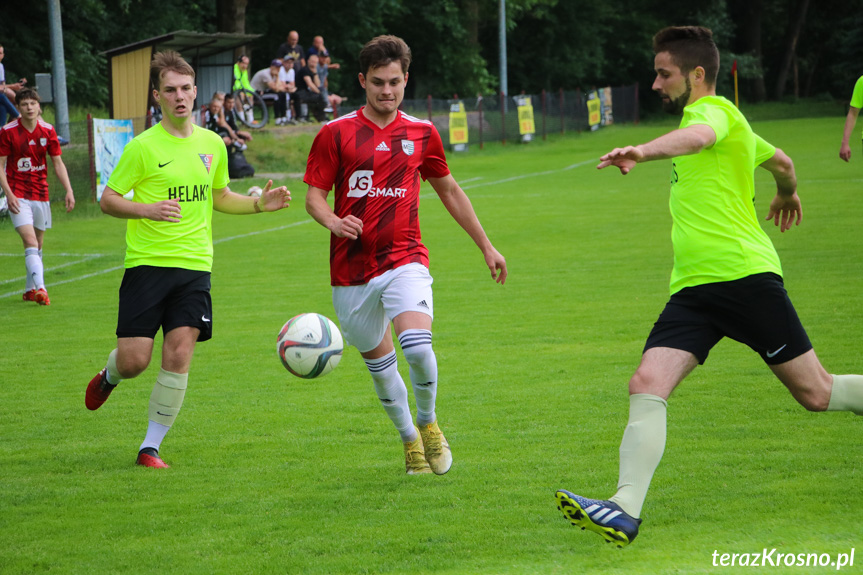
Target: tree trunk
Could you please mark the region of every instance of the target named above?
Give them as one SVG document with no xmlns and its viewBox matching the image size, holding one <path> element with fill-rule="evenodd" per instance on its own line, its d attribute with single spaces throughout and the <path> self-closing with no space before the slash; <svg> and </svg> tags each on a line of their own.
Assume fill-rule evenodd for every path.
<svg viewBox="0 0 863 575">
<path fill-rule="evenodd" d="M 789 26 L 788 33 L 786 37 L 786 48 L 779 71 L 776 85 L 775 96 L 777 100 L 781 100 L 784 95 L 788 77 L 793 65 L 796 48 L 806 17 L 810 0 L 801 0 L 798 5 L 796 15 L 789 20 Z"/>
<path fill-rule="evenodd" d="M 749 0 L 745 5 L 745 17 L 741 23 L 741 27 L 743 46 L 743 51 L 755 57 L 758 70 L 756 76 L 750 79 L 753 91 L 752 97 L 755 102 L 760 102 L 767 99 L 767 93 L 763 70 L 762 32 L 761 28 L 762 16 L 762 0 Z"/>
<path fill-rule="evenodd" d="M 218 32 L 245 34 L 245 17 L 248 0 L 217 0 L 217 10 Z"/>
</svg>

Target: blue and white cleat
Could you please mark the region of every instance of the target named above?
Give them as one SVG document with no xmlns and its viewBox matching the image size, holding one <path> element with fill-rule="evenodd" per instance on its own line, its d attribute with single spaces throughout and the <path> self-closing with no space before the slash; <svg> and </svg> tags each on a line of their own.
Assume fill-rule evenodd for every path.
<svg viewBox="0 0 863 575">
<path fill-rule="evenodd" d="M 590 530 L 602 536 L 606 541 L 614 543 L 621 548 L 631 543 L 637 537 L 641 520 L 632 517 L 621 509 L 618 505 L 610 501 L 589 499 L 574 494 L 566 490 L 557 490 L 556 495 L 558 507 L 564 515 L 573 525 Z"/>
</svg>

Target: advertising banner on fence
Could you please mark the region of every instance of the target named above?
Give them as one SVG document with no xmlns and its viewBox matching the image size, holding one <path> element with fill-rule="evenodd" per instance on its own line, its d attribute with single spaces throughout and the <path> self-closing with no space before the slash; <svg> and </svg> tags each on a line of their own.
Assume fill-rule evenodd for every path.
<svg viewBox="0 0 863 575">
<path fill-rule="evenodd" d="M 601 104 L 597 91 L 592 91 L 587 94 L 588 123 L 592 132 L 599 128 L 601 120 Z"/>
<path fill-rule="evenodd" d="M 613 124 L 612 103 L 612 91 L 611 87 L 598 89 L 600 105 L 601 125 L 605 126 Z"/>
<path fill-rule="evenodd" d="M 122 120 L 93 119 L 93 125 L 96 179 L 97 183 L 97 201 L 99 201 L 110 176 L 120 157 L 125 147 L 134 138 L 132 119 Z"/>
<path fill-rule="evenodd" d="M 449 135 L 450 143 L 454 151 L 464 151 L 467 147 L 469 136 L 467 115 L 462 102 L 458 101 L 450 104 L 449 124 Z"/>
<path fill-rule="evenodd" d="M 535 130 L 535 126 L 534 115 L 531 98 L 528 96 L 516 96 L 515 99 L 517 106 L 519 125 L 519 132 L 522 137 L 522 141 L 531 141 Z"/>
</svg>

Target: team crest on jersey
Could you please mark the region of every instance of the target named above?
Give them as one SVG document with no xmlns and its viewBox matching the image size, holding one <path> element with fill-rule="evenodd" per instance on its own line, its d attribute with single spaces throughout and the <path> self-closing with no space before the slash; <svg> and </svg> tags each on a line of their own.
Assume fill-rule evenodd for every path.
<svg viewBox="0 0 863 575">
<path fill-rule="evenodd" d="M 415 147 L 414 146 L 414 142 L 410 140 L 401 140 L 402 149 L 405 154 L 409 156 L 413 155 Z"/>
<path fill-rule="evenodd" d="M 206 168 L 209 174 L 212 164 L 213 158 L 213 154 L 198 154 L 201 160 Z"/>
<path fill-rule="evenodd" d="M 45 137 L 41 138 L 40 139 L 40 145 L 44 147 L 45 146 L 47 145 L 47 138 L 43 138 Z"/>
</svg>

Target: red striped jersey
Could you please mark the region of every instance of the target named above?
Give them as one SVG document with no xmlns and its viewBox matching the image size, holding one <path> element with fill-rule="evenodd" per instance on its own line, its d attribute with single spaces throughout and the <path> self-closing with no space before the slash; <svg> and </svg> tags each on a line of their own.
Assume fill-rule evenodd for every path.
<svg viewBox="0 0 863 575">
<path fill-rule="evenodd" d="M 330 250 L 331 282 L 333 286 L 361 285 L 389 270 L 410 263 L 429 265 L 428 250 L 422 243 L 418 218 L 420 179 L 445 177 L 449 172 L 442 142 L 439 134 L 430 121 L 418 119 L 399 111 L 395 120 L 383 130 L 367 119 L 361 110 L 340 117 L 323 126 L 314 141 L 309 156 L 304 180 L 306 184 L 328 191 L 334 188 L 334 211 L 341 219 L 351 214 L 363 221 L 363 232 L 357 240 L 332 236 Z"/>
<path fill-rule="evenodd" d="M 39 119 L 32 133 L 26 130 L 19 118 L 0 129 L 0 157 L 6 156 L 6 176 L 13 193 L 19 198 L 37 201 L 49 201 L 47 177 L 47 156 L 61 156 L 61 148 L 53 125 Z"/>
</svg>

